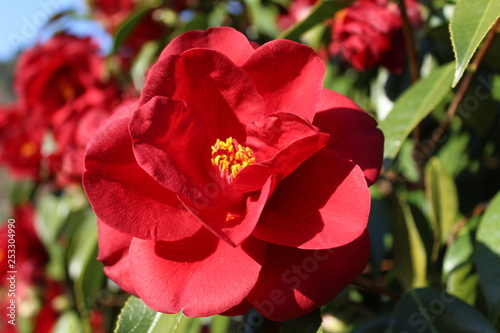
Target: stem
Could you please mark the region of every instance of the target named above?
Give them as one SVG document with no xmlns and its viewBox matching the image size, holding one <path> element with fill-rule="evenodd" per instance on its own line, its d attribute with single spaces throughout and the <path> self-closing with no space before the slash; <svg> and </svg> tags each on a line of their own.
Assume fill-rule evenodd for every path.
<svg viewBox="0 0 500 333">
<path fill-rule="evenodd" d="M 421 149 L 425 155 L 429 155 L 434 149 L 436 144 L 441 138 L 445 132 L 454 116 L 455 116 L 459 106 L 463 99 L 472 81 L 472 79 L 485 56 L 491 46 L 496 35 L 496 31 L 500 24 L 500 18 L 498 18 L 490 30 L 483 45 L 479 50 L 472 62 L 449 107 L 447 110 L 445 120 L 440 125 L 438 129 L 434 131 L 430 141 Z"/>
<path fill-rule="evenodd" d="M 472 213 L 467 216 L 465 216 L 455 223 L 446 242 L 447 246 L 451 246 L 455 241 L 459 231 L 463 227 L 469 222 L 469 220 L 480 215 L 484 213 L 485 210 L 489 203 L 490 202 L 486 203 L 483 203 L 479 204 L 473 209 Z"/>
<path fill-rule="evenodd" d="M 417 81 L 420 77 L 419 70 L 419 65 L 415 45 L 414 37 L 411 24 L 408 17 L 406 7 L 405 0 L 399 0 L 399 6 L 401 14 L 403 25 L 403 30 L 405 42 L 406 50 L 408 55 L 409 65 L 411 75 L 411 79 L 413 83 Z"/>
<path fill-rule="evenodd" d="M 399 6 L 402 20 L 403 24 L 403 32 L 405 41 L 406 51 L 408 55 L 408 60 L 412 83 L 415 83 L 420 77 L 419 68 L 420 68 L 415 47 L 414 35 L 413 32 L 412 27 L 407 14 L 407 10 L 405 0 L 399 0 Z M 418 170 L 419 175 L 419 179 L 418 183 L 423 186 L 423 180 L 424 176 L 423 163 L 419 162 L 416 157 L 420 149 L 421 141 L 421 124 L 419 123 L 413 131 L 414 149 L 414 160 Z"/>
</svg>

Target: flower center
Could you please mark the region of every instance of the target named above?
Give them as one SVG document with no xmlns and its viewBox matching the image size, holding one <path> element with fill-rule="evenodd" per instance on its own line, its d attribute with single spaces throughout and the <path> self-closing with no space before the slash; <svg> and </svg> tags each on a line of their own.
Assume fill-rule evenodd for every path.
<svg viewBox="0 0 500 333">
<path fill-rule="evenodd" d="M 36 152 L 36 146 L 33 142 L 29 141 L 25 142 L 21 145 L 20 150 L 21 155 L 25 158 L 29 158 L 33 156 Z"/>
<path fill-rule="evenodd" d="M 236 142 L 231 136 L 224 141 L 217 139 L 216 143 L 211 148 L 212 151 L 211 156 L 212 156 L 211 161 L 213 165 L 218 167 L 223 176 L 235 178 L 240 171 L 247 166 L 255 163 L 255 158 L 253 155 L 252 150 L 248 147 L 244 147 Z"/>
</svg>

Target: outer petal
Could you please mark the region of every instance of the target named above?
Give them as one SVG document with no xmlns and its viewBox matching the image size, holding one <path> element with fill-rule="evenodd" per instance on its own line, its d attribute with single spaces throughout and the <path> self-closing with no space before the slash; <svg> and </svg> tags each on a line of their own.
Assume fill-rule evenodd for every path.
<svg viewBox="0 0 500 333">
<path fill-rule="evenodd" d="M 187 32 L 175 38 L 165 47 L 160 56 L 159 60 L 165 59 L 172 55 L 179 55 L 185 51 L 195 48 L 202 48 L 215 50 L 225 55 L 233 62 L 239 66 L 243 64 L 253 52 L 254 48 L 248 40 L 243 34 L 232 28 L 228 27 L 219 27 L 215 28 L 211 28 L 205 31 L 198 30 Z"/>
<path fill-rule="evenodd" d="M 97 259 L 101 261 L 105 265 L 104 270 L 106 275 L 123 289 L 129 293 L 136 295 L 130 275 L 129 256 L 129 247 L 133 238 L 110 227 L 98 219 L 98 234 L 99 254 Z"/>
<path fill-rule="evenodd" d="M 341 246 L 349 243 L 360 236 L 366 229 L 370 206 L 370 195 L 362 171 L 353 163 L 340 157 L 333 152 L 325 149 L 315 154 L 301 165 L 289 176 L 282 181 L 268 202 L 253 235 L 268 242 L 305 249 L 326 249 Z"/>
<path fill-rule="evenodd" d="M 244 129 L 241 124 L 245 125 L 258 118 L 264 114 L 264 103 L 251 79 L 243 70 L 232 63 L 230 59 L 217 51 L 202 49 L 193 49 L 185 52 L 180 56 L 171 56 L 158 62 L 151 70 L 144 88 L 141 94 L 141 105 L 147 102 L 156 96 L 165 96 L 186 102 L 189 110 L 199 119 L 198 124 L 202 123 L 207 128 L 201 128 L 211 135 L 216 128 L 218 135 L 226 135 L 222 139 L 232 136 L 241 141 L 244 139 Z M 214 140 L 213 144 L 216 138 L 208 138 Z"/>
<path fill-rule="evenodd" d="M 132 141 L 128 132 L 129 117 L 125 114 L 115 116 L 112 120 L 101 127 L 96 134 L 90 144 L 86 154 L 86 169 L 83 180 L 85 190 L 95 212 L 100 219 L 111 227 L 121 232 L 135 237 L 148 239 L 177 240 L 194 234 L 201 226 L 194 217 L 182 207 L 174 193 L 163 187 L 150 177 L 136 162 L 132 150 Z"/>
<path fill-rule="evenodd" d="M 222 313 L 221 314 L 221 315 L 228 316 L 234 316 L 243 315 L 249 311 L 252 307 L 252 306 L 248 301 L 244 300 L 241 303 L 226 311 Z"/>
<path fill-rule="evenodd" d="M 266 107 L 266 113 L 285 112 L 297 114 L 310 121 L 313 119 L 316 106 L 321 95 L 325 67 L 322 61 L 311 48 L 298 43 L 286 40 L 275 40 L 265 44 L 257 49 L 242 67 L 254 81 L 258 91 L 263 96 Z"/>
<path fill-rule="evenodd" d="M 333 150 L 343 157 L 348 158 L 360 166 L 365 175 L 368 185 L 372 185 L 376 181 L 381 169 L 383 154 L 383 142 L 384 138 L 382 132 L 378 129 L 376 121 L 370 116 L 356 105 L 353 101 L 346 97 L 330 90 L 324 89 L 314 120 L 314 125 L 318 126 L 322 132 L 330 133 L 330 139 L 327 147 Z"/>
<path fill-rule="evenodd" d="M 217 314 L 229 310 L 242 302 L 257 280 L 261 267 L 262 260 L 265 249 L 265 244 L 252 238 L 240 246 L 235 248 L 220 240 L 205 229 L 201 229 L 198 233 L 188 238 L 175 242 L 157 242 L 134 239 L 130 247 L 132 275 L 135 288 L 138 294 L 146 304 L 156 311 L 168 313 L 176 313 L 182 310 L 187 316 L 207 316 Z"/>
<path fill-rule="evenodd" d="M 264 316 L 272 320 L 281 321 L 297 317 L 307 313 L 327 303 L 351 283 L 362 271 L 368 262 L 369 254 L 369 233 L 365 231 L 361 236 L 352 242 L 341 247 L 327 250 L 303 250 L 277 245 L 268 244 L 266 251 L 266 259 L 257 283 L 246 299 Z"/>
</svg>

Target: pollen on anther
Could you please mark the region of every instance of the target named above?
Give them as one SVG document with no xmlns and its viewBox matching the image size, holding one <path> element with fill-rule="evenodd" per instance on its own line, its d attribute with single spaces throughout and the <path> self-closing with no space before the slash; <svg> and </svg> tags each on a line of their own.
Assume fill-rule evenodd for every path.
<svg viewBox="0 0 500 333">
<path fill-rule="evenodd" d="M 235 142 L 231 136 L 224 141 L 217 139 L 215 144 L 211 148 L 211 161 L 213 165 L 218 167 L 222 171 L 227 171 L 229 176 L 233 178 L 244 168 L 255 163 L 255 158 L 252 151 L 249 147 L 245 147 Z"/>
</svg>

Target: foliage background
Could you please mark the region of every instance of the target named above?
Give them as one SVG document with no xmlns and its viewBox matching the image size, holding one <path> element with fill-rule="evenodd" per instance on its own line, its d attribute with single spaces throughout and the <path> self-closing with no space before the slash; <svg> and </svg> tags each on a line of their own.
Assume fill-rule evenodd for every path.
<svg viewBox="0 0 500 333">
<path fill-rule="evenodd" d="M 379 66 L 361 73 L 332 55 L 325 55 L 327 70 L 324 86 L 347 95 L 376 118 L 386 138 L 383 169 L 379 180 L 372 188 L 372 208 L 369 225 L 372 242 L 370 263 L 361 277 L 320 311 L 289 322 L 279 323 L 271 322 L 252 311 L 244 317 L 187 318 L 181 315 L 159 314 L 149 309 L 138 299 L 130 298 L 103 275 L 101 262 L 96 261 L 97 248 L 95 218 L 79 185 L 56 189 L 52 185 L 25 180 L 13 180 L 6 169 L 1 170 L 0 213 L 2 223 L 12 216 L 11 206 L 30 200 L 36 207 L 36 229 L 49 257 L 44 273 L 64 286 L 62 293 L 54 300 L 58 314 L 54 332 L 273 332 L 378 332 L 494 332 L 500 329 L 500 38 L 496 38 L 500 5 L 497 0 L 420 0 L 425 25 L 413 34 L 414 61 L 408 61 L 402 74 L 396 75 Z M 336 0 L 318 2 L 307 17 L 283 32 L 277 24 L 277 18 L 291 3 L 287 0 L 246 0 L 236 1 L 193 2 L 189 10 L 178 13 L 167 8 L 159 11 L 159 19 L 170 29 L 161 39 L 144 44 L 129 72 L 117 72 L 111 60 L 146 8 L 157 8 L 160 1 L 144 1 L 120 26 L 113 36 L 104 36 L 89 13 L 67 11 L 54 16 L 40 31 L 40 40 L 60 30 L 70 30 L 77 25 L 80 32 L 99 36 L 108 59 L 108 72 L 134 84 L 138 92 L 144 83 L 144 74 L 166 42 L 185 31 L 223 25 L 233 26 L 259 44 L 280 37 L 302 42 L 323 53 L 331 38 L 329 20 L 352 1 Z M 1 64 L 0 96 L 2 105 L 14 98 L 11 87 L 14 61 Z M 29 311 L 19 311 L 19 332 L 32 332 L 32 319 L 42 307 L 39 296 L 29 300 Z"/>
</svg>

